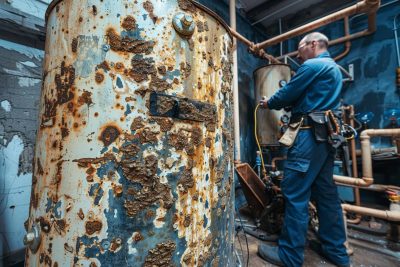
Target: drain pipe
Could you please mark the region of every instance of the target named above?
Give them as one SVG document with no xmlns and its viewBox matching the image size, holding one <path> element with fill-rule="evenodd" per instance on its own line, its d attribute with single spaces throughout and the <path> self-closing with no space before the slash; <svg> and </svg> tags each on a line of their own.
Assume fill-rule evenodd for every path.
<svg viewBox="0 0 400 267">
<path fill-rule="evenodd" d="M 233 39 L 233 54 L 232 52 L 233 60 L 233 92 L 234 114 L 234 159 L 235 163 L 241 163 L 240 139 L 240 129 L 239 110 L 239 106 L 238 83 L 238 71 L 237 48 L 237 43 L 236 39 Z M 230 27 L 236 32 L 236 0 L 230 0 L 229 4 L 230 16 Z"/>
</svg>

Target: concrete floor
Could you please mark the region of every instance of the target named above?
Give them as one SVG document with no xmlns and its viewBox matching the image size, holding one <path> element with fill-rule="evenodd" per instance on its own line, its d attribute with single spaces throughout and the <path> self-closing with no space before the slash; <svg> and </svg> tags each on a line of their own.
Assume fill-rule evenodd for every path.
<svg viewBox="0 0 400 267">
<path fill-rule="evenodd" d="M 349 229 L 349 235 L 357 238 L 349 238 L 349 241 L 354 253 L 351 257 L 352 266 L 359 266 L 365 267 L 370 266 L 383 267 L 400 266 L 400 244 L 388 242 L 385 235 L 374 235 L 362 233 L 355 230 Z M 263 242 L 254 237 L 246 234 L 250 254 L 248 266 L 253 267 L 263 267 L 276 266 L 265 261 L 257 255 L 257 248 L 259 243 Z M 307 267 L 332 266 L 336 266 L 329 262 L 320 255 L 307 246 L 305 252 L 305 260 L 303 266 Z M 246 267 L 247 259 L 247 250 L 245 236 L 243 231 L 240 231 L 236 236 L 235 244 L 236 250 L 242 261 L 242 266 Z M 310 230 L 309 235 L 309 239 L 315 238 L 315 235 Z M 276 245 L 276 243 L 270 242 L 268 243 L 272 245 Z M 391 246 L 391 249 L 387 248 Z"/>
</svg>

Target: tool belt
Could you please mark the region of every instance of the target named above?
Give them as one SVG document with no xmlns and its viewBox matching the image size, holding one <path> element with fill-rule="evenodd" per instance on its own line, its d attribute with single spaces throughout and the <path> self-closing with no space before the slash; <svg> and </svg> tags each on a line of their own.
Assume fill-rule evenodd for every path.
<svg viewBox="0 0 400 267">
<path fill-rule="evenodd" d="M 347 140 L 341 135 L 340 124 L 339 120 L 331 110 L 326 111 L 317 111 L 309 113 L 305 115 L 293 116 L 290 121 L 289 126 L 301 122 L 299 129 L 304 128 L 311 128 L 313 132 L 316 142 L 326 142 L 330 143 L 333 147 L 337 148 L 344 142 Z"/>
</svg>

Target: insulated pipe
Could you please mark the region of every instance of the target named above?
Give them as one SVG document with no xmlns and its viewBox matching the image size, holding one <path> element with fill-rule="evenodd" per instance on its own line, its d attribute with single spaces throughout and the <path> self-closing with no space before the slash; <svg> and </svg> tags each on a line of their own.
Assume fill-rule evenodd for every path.
<svg viewBox="0 0 400 267">
<path fill-rule="evenodd" d="M 388 147 L 386 148 L 376 148 L 371 150 L 371 154 L 374 155 L 384 153 L 399 153 L 399 152 L 396 147 Z M 356 150 L 356 156 L 361 156 L 362 153 L 361 150 Z"/>
<path fill-rule="evenodd" d="M 360 137 L 361 141 L 362 159 L 362 170 L 363 176 L 361 179 L 357 178 L 337 175 L 333 176 L 334 181 L 338 183 L 350 185 L 354 185 L 364 187 L 371 185 L 373 182 L 372 160 L 370 142 L 370 138 L 376 136 L 400 136 L 400 128 L 396 129 L 371 129 L 365 130 L 361 133 Z"/>
<path fill-rule="evenodd" d="M 280 35 L 267 40 L 255 45 L 256 49 L 260 49 L 268 47 L 279 43 L 286 40 L 308 32 L 343 18 L 359 13 L 369 13 L 376 12 L 380 5 L 380 0 L 366 0 L 358 2 L 354 5 L 331 14 L 327 16 L 304 25 Z"/>
<path fill-rule="evenodd" d="M 368 208 L 364 207 L 360 207 L 352 205 L 346 204 L 342 204 L 343 211 L 344 210 L 348 212 L 352 212 L 363 215 L 368 216 L 370 216 L 390 221 L 400 221 L 400 212 L 398 211 L 381 210 Z"/>
<path fill-rule="evenodd" d="M 234 159 L 236 163 L 240 163 L 241 159 L 240 154 L 241 154 L 240 147 L 240 131 L 239 108 L 238 82 L 237 46 L 237 42 L 235 38 L 233 41 L 233 50 L 232 54 L 233 60 L 233 91 L 234 113 Z M 235 0 L 230 0 L 229 4 L 230 16 L 230 27 L 236 34 L 236 7 Z"/>
</svg>

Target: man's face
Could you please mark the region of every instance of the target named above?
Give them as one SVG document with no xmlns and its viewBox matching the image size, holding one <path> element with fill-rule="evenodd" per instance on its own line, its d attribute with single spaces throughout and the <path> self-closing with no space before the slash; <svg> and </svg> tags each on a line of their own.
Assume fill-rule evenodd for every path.
<svg viewBox="0 0 400 267">
<path fill-rule="evenodd" d="M 307 42 L 303 40 L 299 42 L 297 59 L 302 63 L 307 60 L 314 57 L 315 43 L 317 41 L 309 41 Z"/>
</svg>

